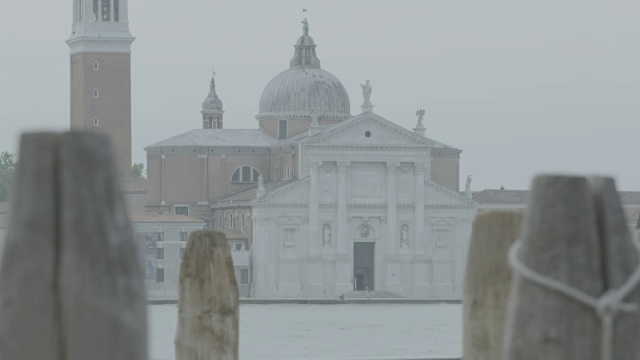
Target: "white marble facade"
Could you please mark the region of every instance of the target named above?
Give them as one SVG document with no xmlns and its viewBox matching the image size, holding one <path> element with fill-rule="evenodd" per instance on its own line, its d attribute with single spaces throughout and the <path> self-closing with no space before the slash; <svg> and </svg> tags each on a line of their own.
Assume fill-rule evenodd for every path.
<svg viewBox="0 0 640 360">
<path fill-rule="evenodd" d="M 431 151 L 443 145 L 404 129 L 368 111 L 301 142 L 300 165 L 303 173 L 299 180 L 253 201 L 253 265 L 252 296 L 260 298 L 309 298 L 336 297 L 354 290 L 360 281 L 360 288 L 391 292 L 410 298 L 460 299 L 467 251 L 472 222 L 476 211 L 475 203 L 463 195 L 439 185 L 430 179 Z"/>
</svg>

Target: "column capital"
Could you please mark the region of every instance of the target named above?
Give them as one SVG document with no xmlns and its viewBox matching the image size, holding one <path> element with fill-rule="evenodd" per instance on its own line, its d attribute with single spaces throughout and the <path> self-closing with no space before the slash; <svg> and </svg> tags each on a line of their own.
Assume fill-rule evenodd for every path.
<svg viewBox="0 0 640 360">
<path fill-rule="evenodd" d="M 414 165 L 416 172 L 421 171 L 419 172 L 423 172 L 426 168 L 426 163 L 422 162 L 415 162 Z"/>
<path fill-rule="evenodd" d="M 322 161 L 312 160 L 308 161 L 307 160 L 307 164 L 311 170 L 319 171 L 318 170 L 321 165 L 322 165 Z"/>
<path fill-rule="evenodd" d="M 159 156 L 162 158 L 160 159 L 164 160 L 166 157 L 167 156 L 163 154 Z"/>
<path fill-rule="evenodd" d="M 350 165 L 350 161 L 344 160 L 339 160 L 341 161 L 337 161 L 338 169 L 340 171 L 345 171 L 347 167 L 351 166 Z"/>
<path fill-rule="evenodd" d="M 199 154 L 196 156 L 200 159 L 206 159 L 208 156 L 208 154 Z"/>
<path fill-rule="evenodd" d="M 386 163 L 387 167 L 388 170 L 392 170 L 393 171 L 397 170 L 400 166 L 400 162 L 392 161 Z"/>
</svg>

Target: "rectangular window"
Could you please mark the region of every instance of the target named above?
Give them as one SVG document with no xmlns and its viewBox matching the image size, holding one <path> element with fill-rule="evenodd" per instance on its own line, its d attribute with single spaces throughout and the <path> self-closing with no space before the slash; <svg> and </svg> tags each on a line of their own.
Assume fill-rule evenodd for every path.
<svg viewBox="0 0 640 360">
<path fill-rule="evenodd" d="M 157 248 L 156 251 L 156 258 L 159 259 L 164 259 L 164 248 Z"/>
<path fill-rule="evenodd" d="M 219 214 L 218 228 L 221 229 L 223 229 L 223 215 L 221 214 Z"/>
<path fill-rule="evenodd" d="M 228 223 L 228 228 L 230 229 L 234 229 L 235 227 L 235 223 L 233 214 L 229 214 Z"/>
<path fill-rule="evenodd" d="M 176 215 L 181 215 L 188 216 L 188 206 L 175 206 L 175 211 Z"/>
<path fill-rule="evenodd" d="M 180 241 L 186 242 L 188 239 L 188 233 L 186 232 L 180 232 Z"/>
<path fill-rule="evenodd" d="M 240 284 L 244 285 L 249 284 L 249 273 L 248 269 L 244 268 L 240 269 Z"/>
<path fill-rule="evenodd" d="M 163 232 L 159 232 L 158 235 L 158 241 L 164 241 L 164 234 Z"/>
<path fill-rule="evenodd" d="M 111 17 L 111 7 L 110 0 L 101 0 L 101 20 L 106 22 L 110 21 Z"/>
<path fill-rule="evenodd" d="M 241 214 L 241 225 L 243 229 L 245 226 L 245 214 L 243 214 L 245 213 Z"/>
<path fill-rule="evenodd" d="M 114 20 L 115 22 L 119 22 L 119 0 L 113 0 L 113 7 L 114 15 L 113 13 Z"/>
<path fill-rule="evenodd" d="M 184 248 L 180 248 L 180 259 L 182 260 L 184 257 L 184 253 L 185 249 Z"/>
<path fill-rule="evenodd" d="M 280 139 L 286 139 L 288 135 L 287 122 L 287 120 L 279 120 L 278 127 L 279 140 Z"/>
<path fill-rule="evenodd" d="M 93 9 L 94 21 L 98 21 L 100 17 L 99 16 L 99 7 L 98 0 L 93 0 Z"/>
<path fill-rule="evenodd" d="M 77 18 L 77 22 L 81 22 L 83 17 L 83 0 L 78 0 L 77 3 L 78 4 L 77 11 L 78 11 Z"/>
<path fill-rule="evenodd" d="M 157 268 L 156 271 L 156 282 L 164 282 L 164 269 L 162 268 Z"/>
</svg>

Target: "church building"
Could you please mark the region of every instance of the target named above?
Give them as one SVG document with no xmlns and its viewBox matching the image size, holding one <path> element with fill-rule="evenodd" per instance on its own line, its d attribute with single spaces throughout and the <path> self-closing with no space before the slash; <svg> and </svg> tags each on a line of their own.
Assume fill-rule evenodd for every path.
<svg viewBox="0 0 640 360">
<path fill-rule="evenodd" d="M 371 101 L 372 83 L 361 84 L 364 98 L 360 113 L 352 116 L 349 95 L 340 80 L 322 68 L 313 38 L 309 36 L 309 23 L 305 20 L 288 69 L 275 76 L 266 86 L 259 102 L 258 129 L 229 129 L 225 127 L 223 106 L 212 77 L 209 94 L 203 103 L 201 127 L 153 144 L 146 147 L 148 174 L 146 212 L 156 214 L 180 214 L 201 218 L 211 228 L 225 232 L 233 247 L 250 251 L 251 268 L 246 296 L 257 298 L 309 298 L 336 297 L 357 290 L 386 292 L 408 298 L 460 299 L 467 251 L 476 205 L 469 194 L 458 191 L 460 150 L 426 137 L 422 119 L 425 111 L 418 111 L 418 124 L 412 132 L 374 113 Z"/>
</svg>

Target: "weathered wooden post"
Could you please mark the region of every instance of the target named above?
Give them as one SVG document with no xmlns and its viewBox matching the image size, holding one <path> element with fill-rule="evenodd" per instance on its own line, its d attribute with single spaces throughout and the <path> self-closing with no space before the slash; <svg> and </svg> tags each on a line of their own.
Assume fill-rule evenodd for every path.
<svg viewBox="0 0 640 360">
<path fill-rule="evenodd" d="M 466 270 L 463 299 L 463 352 L 465 360 L 496 360 L 501 358 L 503 349 L 504 324 L 506 315 L 506 309 L 511 280 L 511 270 L 509 266 L 507 257 L 509 248 L 520 235 L 523 216 L 521 211 L 512 211 L 496 210 L 478 215 L 474 221 Z"/>
<path fill-rule="evenodd" d="M 53 134 L 41 133 L 22 136 L 17 178 L 12 204 L 12 211 L 0 277 L 0 358 L 4 360 L 36 359 L 41 360 L 147 360 L 146 299 L 142 269 L 137 257 L 133 234 L 119 186 L 108 140 L 101 135 L 82 133 Z"/>
<path fill-rule="evenodd" d="M 223 233 L 212 231 L 198 231 L 191 234 L 185 250 L 180 272 L 179 311 L 175 343 L 176 360 L 238 360 L 239 330 L 238 320 L 239 312 L 239 294 L 227 238 Z"/>
<path fill-rule="evenodd" d="M 640 294 L 637 283 L 640 278 L 638 249 L 631 241 L 620 201 L 612 179 L 559 176 L 539 176 L 535 178 L 522 239 L 514 245 L 510 253 L 510 261 L 514 270 L 514 274 L 508 309 L 504 358 L 518 360 L 556 360 L 573 359 L 590 360 L 637 359 L 640 355 L 640 313 L 638 309 Z"/>
</svg>

